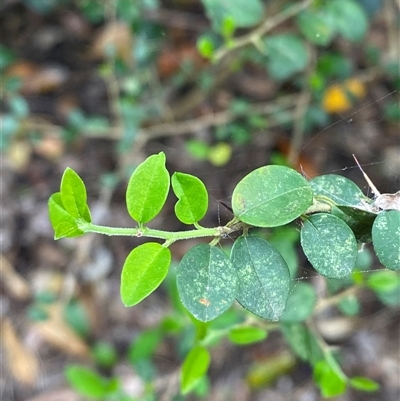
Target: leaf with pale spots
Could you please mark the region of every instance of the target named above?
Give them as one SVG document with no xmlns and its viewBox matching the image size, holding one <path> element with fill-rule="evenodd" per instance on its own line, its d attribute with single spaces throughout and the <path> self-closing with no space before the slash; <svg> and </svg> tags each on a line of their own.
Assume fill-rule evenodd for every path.
<svg viewBox="0 0 400 401">
<path fill-rule="evenodd" d="M 400 270 L 400 211 L 392 210 L 381 212 L 375 219 L 372 229 L 372 240 L 374 248 L 380 262 L 389 269 L 397 271 Z"/>
<path fill-rule="evenodd" d="M 290 277 L 289 270 L 284 260 L 278 251 L 264 239 L 254 236 L 241 236 L 235 242 L 231 251 L 231 259 L 238 277 L 237 301 L 246 309 L 255 314 L 268 320 L 277 321 L 284 311 L 290 288 Z"/>
<path fill-rule="evenodd" d="M 273 227 L 285 225 L 303 214 L 312 203 L 313 193 L 310 185 L 305 178 L 294 170 L 284 166 L 271 165 L 259 168 L 250 173 L 241 180 L 237 185 L 234 190 L 232 198 L 232 207 L 235 216 L 245 223 L 259 227 Z"/>
<path fill-rule="evenodd" d="M 301 244 L 304 252 L 312 266 L 322 275 L 326 277 L 339 279 L 348 276 L 355 266 L 358 252 L 356 239 L 350 227 L 337 217 L 326 213 L 319 213 L 311 216 L 304 221 L 301 231 Z"/>
<path fill-rule="evenodd" d="M 205 244 L 199 244 L 188 251 L 182 259 L 179 265 L 176 278 L 178 290 L 181 300 L 184 305 L 192 314 L 197 319 L 204 322 L 212 320 L 221 314 L 230 307 L 234 300 L 236 295 L 237 278 L 233 267 L 229 259 L 224 252 L 218 248 Z"/>
<path fill-rule="evenodd" d="M 310 185 L 314 192 L 314 196 L 325 196 L 334 201 L 336 205 L 347 206 L 358 206 L 363 207 L 363 202 L 367 203 L 371 200 L 365 196 L 357 185 L 347 178 L 334 174 L 327 174 L 325 175 L 317 176 L 310 181 Z"/>
</svg>

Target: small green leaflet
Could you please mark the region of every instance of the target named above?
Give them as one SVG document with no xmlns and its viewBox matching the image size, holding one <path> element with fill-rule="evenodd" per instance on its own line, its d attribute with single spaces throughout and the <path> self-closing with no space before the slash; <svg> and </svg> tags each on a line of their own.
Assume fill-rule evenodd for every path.
<svg viewBox="0 0 400 401">
<path fill-rule="evenodd" d="M 284 311 L 290 288 L 290 276 L 288 268 L 284 260 L 277 250 L 265 240 L 256 236 L 241 236 L 235 242 L 231 251 L 231 260 L 238 277 L 237 301 L 246 309 L 255 314 L 268 320 L 277 321 Z"/>
<path fill-rule="evenodd" d="M 344 177 L 334 174 L 327 174 L 325 175 L 317 176 L 310 181 L 310 185 L 314 192 L 314 196 L 322 195 L 332 199 L 337 205 L 346 206 L 362 206 L 362 201 L 367 203 L 371 200 L 364 195 L 359 187 L 350 180 Z"/>
<path fill-rule="evenodd" d="M 55 232 L 55 239 L 59 239 L 65 237 L 75 237 L 80 236 L 84 234 L 84 232 L 78 228 L 77 219 L 67 212 L 64 207 L 61 196 L 60 192 L 58 192 L 53 194 L 50 198 L 48 203 L 49 211 L 49 217 L 53 228 Z"/>
<path fill-rule="evenodd" d="M 334 397 L 338 396 L 342 394 L 346 391 L 346 378 L 341 371 L 336 361 L 335 362 L 331 356 L 331 358 L 324 360 L 319 361 L 314 368 L 313 377 L 316 384 L 320 387 L 322 396 L 325 397 Z"/>
<path fill-rule="evenodd" d="M 368 378 L 364 377 L 353 377 L 349 379 L 349 385 L 355 389 L 367 392 L 373 392 L 379 390 L 380 387 L 379 384 L 372 380 Z"/>
<path fill-rule="evenodd" d="M 233 192 L 232 199 L 232 207 L 235 216 L 245 223 L 259 227 L 273 227 L 285 225 L 298 217 L 307 210 L 312 203 L 313 193 L 310 185 L 305 178 L 294 170 L 285 166 L 272 165 L 259 168 L 253 171 L 246 176 L 238 183 Z"/>
<path fill-rule="evenodd" d="M 133 249 L 127 257 L 122 270 L 121 277 L 121 299 L 125 306 L 133 306 L 141 301 L 155 290 L 159 286 L 166 276 L 171 262 L 171 253 L 169 249 L 164 247 L 158 243 L 148 242 Z"/>
<path fill-rule="evenodd" d="M 202 219 L 206 213 L 208 208 L 208 193 L 202 181 L 198 178 L 192 175 L 178 172 L 175 172 L 171 178 L 172 187 L 174 192 L 178 199 L 178 201 L 175 206 L 175 213 L 178 219 L 185 224 L 192 224 L 196 223 Z"/>
<path fill-rule="evenodd" d="M 290 294 L 287 301 L 285 310 L 280 319 L 280 321 L 287 322 L 300 322 L 305 320 L 312 315 L 317 300 L 317 296 L 314 288 L 311 284 L 300 282 L 295 285 Z"/>
<path fill-rule="evenodd" d="M 132 219 L 142 224 L 150 221 L 160 212 L 166 200 L 168 194 L 170 183 L 169 174 L 165 166 L 166 158 L 164 153 L 160 152 L 159 154 L 150 156 L 135 169 L 129 181 L 126 193 L 126 202 L 128 211 Z"/>
<path fill-rule="evenodd" d="M 357 243 L 354 235 L 350 228 L 338 217 L 325 213 L 317 213 L 307 218 L 303 223 L 301 231 L 301 244 L 304 252 L 311 264 L 321 275 L 331 278 L 343 278 L 349 275 L 355 266 L 358 252 Z"/>
<path fill-rule="evenodd" d="M 262 341 L 267 338 L 268 334 L 266 330 L 256 327 L 248 326 L 238 326 L 240 327 L 235 327 L 231 329 L 228 335 L 229 340 L 233 343 L 239 345 L 245 345 L 254 343 Z"/>
<path fill-rule="evenodd" d="M 186 357 L 183 363 L 181 373 L 181 390 L 183 394 L 189 393 L 195 387 L 199 381 L 207 372 L 210 362 L 210 355 L 207 349 L 201 346 L 197 346 L 192 349 Z"/>
<path fill-rule="evenodd" d="M 274 80 L 284 80 L 306 68 L 309 61 L 309 53 L 303 41 L 298 36 L 290 34 L 278 34 L 280 35 L 268 36 L 263 40 L 266 54 L 267 54 L 266 66 L 269 73 Z"/>
<path fill-rule="evenodd" d="M 205 244 L 199 244 L 189 250 L 182 259 L 179 265 L 176 278 L 178 290 L 181 300 L 184 305 L 195 318 L 203 322 L 212 320 L 221 314 L 230 307 L 234 300 L 236 295 L 237 277 L 234 269 L 229 259 L 223 251 L 216 247 Z"/>
<path fill-rule="evenodd" d="M 60 188 L 61 199 L 65 210 L 72 216 L 76 218 L 81 218 L 87 222 L 91 222 L 91 218 L 89 209 L 87 205 L 87 198 L 86 189 L 84 184 L 81 178 L 70 168 L 66 168 L 62 177 Z"/>
<path fill-rule="evenodd" d="M 400 211 L 392 210 L 380 212 L 374 222 L 372 229 L 372 236 L 373 246 L 380 262 L 389 269 L 397 271 L 400 270 Z"/>
<path fill-rule="evenodd" d="M 298 25 L 300 30 L 305 37 L 313 43 L 319 45 L 323 46 L 327 46 L 331 41 L 335 33 L 331 22 L 326 14 L 317 11 L 303 10 L 298 16 L 296 21 Z"/>
</svg>

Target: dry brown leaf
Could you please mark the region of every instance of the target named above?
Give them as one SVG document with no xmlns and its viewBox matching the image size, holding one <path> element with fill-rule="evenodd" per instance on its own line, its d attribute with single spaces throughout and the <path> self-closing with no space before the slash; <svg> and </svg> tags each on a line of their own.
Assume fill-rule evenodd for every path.
<svg viewBox="0 0 400 401">
<path fill-rule="evenodd" d="M 1 339 L 2 337 L 1 345 L 5 351 L 7 364 L 10 372 L 15 380 L 27 386 L 33 386 L 37 379 L 39 371 L 39 363 L 36 355 L 24 346 L 18 336 L 9 318 L 6 318 L 1 321 Z"/>
<path fill-rule="evenodd" d="M 132 33 L 128 25 L 123 22 L 119 21 L 117 22 L 110 23 L 103 27 L 93 44 L 91 51 L 92 56 L 96 58 L 105 59 L 109 58 L 110 56 L 114 54 L 122 59 L 128 66 L 133 64 L 132 52 L 133 40 Z"/>
<path fill-rule="evenodd" d="M 48 314 L 48 319 L 43 321 L 34 322 L 32 326 L 35 331 L 39 334 L 44 341 L 65 353 L 86 358 L 88 358 L 90 354 L 88 345 L 79 337 L 65 321 L 63 317 L 63 304 L 52 304 L 45 309 Z"/>
<path fill-rule="evenodd" d="M 2 283 L 6 289 L 10 296 L 20 301 L 27 300 L 31 295 L 31 291 L 30 287 L 27 282 L 22 276 L 17 273 L 12 265 L 9 261 L 4 255 L 0 254 L 0 276 Z"/>
</svg>

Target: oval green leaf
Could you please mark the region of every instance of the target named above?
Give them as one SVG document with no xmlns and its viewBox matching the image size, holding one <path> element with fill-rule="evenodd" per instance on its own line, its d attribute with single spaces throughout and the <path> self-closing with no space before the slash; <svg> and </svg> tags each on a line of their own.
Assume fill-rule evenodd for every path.
<svg viewBox="0 0 400 401">
<path fill-rule="evenodd" d="M 230 307 L 236 297 L 237 277 L 235 271 L 229 259 L 224 252 L 218 248 L 204 244 L 199 244 L 188 251 L 182 259 L 179 265 L 176 278 L 178 290 L 181 300 L 184 305 L 195 318 L 203 322 L 209 321 L 217 317 Z"/>
<path fill-rule="evenodd" d="M 335 33 L 327 16 L 322 13 L 315 12 L 313 11 L 305 10 L 299 14 L 296 21 L 303 35 L 309 40 L 313 43 L 319 45 L 324 46 L 328 45 L 331 41 Z"/>
<path fill-rule="evenodd" d="M 65 210 L 62 200 L 60 192 L 56 192 L 49 199 L 48 204 L 50 221 L 55 232 L 55 239 L 59 239 L 65 237 L 75 237 L 80 236 L 84 234 L 84 232 L 78 228 L 76 220 L 70 213 Z"/>
<path fill-rule="evenodd" d="M 102 377 L 95 372 L 88 368 L 81 366 L 76 365 L 72 365 L 67 367 L 65 372 L 66 378 L 70 385 L 82 396 L 97 399 L 102 399 L 108 394 L 109 390 L 109 384 L 108 380 Z"/>
<path fill-rule="evenodd" d="M 175 206 L 175 213 L 178 219 L 185 224 L 192 224 L 196 223 L 202 219 L 206 213 L 208 208 L 208 193 L 202 181 L 198 178 L 192 175 L 178 172 L 176 172 L 171 176 L 172 187 L 175 194 L 179 200 L 178 201 Z"/>
<path fill-rule="evenodd" d="M 150 242 L 141 245 L 132 250 L 126 259 L 121 274 L 121 299 L 125 306 L 133 306 L 141 301 L 155 290 L 159 286 L 166 276 L 171 262 L 171 253 L 169 249 L 164 247 L 158 243 Z"/>
<path fill-rule="evenodd" d="M 166 200 L 168 194 L 170 183 L 169 174 L 165 166 L 166 157 L 164 153 L 160 152 L 159 154 L 150 156 L 135 169 L 129 181 L 126 193 L 126 202 L 128 211 L 132 219 L 140 223 L 146 223 L 153 219 L 161 210 Z"/>
<path fill-rule="evenodd" d="M 300 322 L 306 320 L 313 312 L 317 299 L 316 293 L 314 288 L 311 284 L 300 282 L 295 285 L 290 294 L 287 301 L 285 310 L 280 319 L 280 321 L 287 322 Z"/>
<path fill-rule="evenodd" d="M 63 206 L 66 211 L 72 216 L 76 218 L 81 218 L 87 222 L 91 222 L 91 217 L 89 209 L 87 203 L 87 197 L 85 184 L 76 172 L 70 168 L 66 168 L 62 177 L 60 188 L 60 192 Z"/>
<path fill-rule="evenodd" d="M 397 271 L 400 270 L 400 211 L 392 210 L 381 212 L 375 219 L 372 229 L 372 239 L 375 252 L 380 262 L 389 269 Z"/>
<path fill-rule="evenodd" d="M 346 391 L 346 377 L 342 374 L 339 373 L 335 367 L 330 364 L 328 360 L 322 360 L 317 363 L 314 368 L 313 375 L 314 380 L 316 384 L 320 387 L 322 396 L 325 397 L 334 397 L 338 396 L 342 394 Z"/>
<path fill-rule="evenodd" d="M 334 174 L 328 174 L 324 175 L 318 176 L 309 181 L 314 192 L 314 196 L 325 196 L 331 199 L 336 205 L 349 206 L 363 206 L 362 201 L 367 203 L 371 200 L 365 196 L 357 185 L 345 177 Z"/>
<path fill-rule="evenodd" d="M 375 213 L 370 212 L 350 206 L 337 206 L 332 206 L 331 213 L 345 222 L 352 230 L 356 237 L 357 241 L 365 243 L 372 241 L 371 232 L 372 226 L 374 221 L 376 217 Z"/>
<path fill-rule="evenodd" d="M 379 390 L 380 386 L 378 383 L 368 378 L 364 377 L 351 377 L 349 381 L 350 386 L 358 390 L 368 392 L 373 392 Z"/>
<path fill-rule="evenodd" d="M 234 215 L 244 222 L 251 225 L 261 227 L 273 227 L 285 225 L 298 217 L 307 210 L 312 203 L 313 193 L 309 184 L 305 178 L 294 170 L 284 166 L 271 165 L 259 168 L 253 171 L 246 176 L 238 183 L 233 192 L 232 201 L 232 206 Z"/>
<path fill-rule="evenodd" d="M 223 29 L 225 21 L 229 18 L 233 20 L 235 27 L 250 27 L 256 24 L 262 20 L 264 12 L 262 2 L 259 0 L 231 0 L 227 1 L 213 0 L 201 0 L 206 10 L 207 15 L 212 22 L 212 27 L 220 33 Z M 242 11 L 246 9 L 246 13 Z"/>
<path fill-rule="evenodd" d="M 268 334 L 266 330 L 256 327 L 248 326 L 242 326 L 240 327 L 236 327 L 231 330 L 228 335 L 229 340 L 233 343 L 239 345 L 244 345 L 251 344 L 262 341 L 267 338 Z"/>
<path fill-rule="evenodd" d="M 268 36 L 264 41 L 267 57 L 267 69 L 272 78 L 276 80 L 285 80 L 294 74 L 303 70 L 307 66 L 309 59 L 309 53 L 303 41 L 298 36 L 290 34 L 281 34 L 273 36 Z"/>
<path fill-rule="evenodd" d="M 346 39 L 356 42 L 361 40 L 365 35 L 368 29 L 368 19 L 366 14 L 360 4 L 353 0 L 331 0 L 326 3 L 325 10 L 334 25 L 334 28 Z"/>
<path fill-rule="evenodd" d="M 207 372 L 208 368 L 210 364 L 210 355 L 207 349 L 201 346 L 197 346 L 192 349 L 186 357 L 183 363 L 181 371 L 181 390 L 183 394 L 187 394 L 196 386 L 199 381 Z"/>
<path fill-rule="evenodd" d="M 284 260 L 277 250 L 265 240 L 259 237 L 253 236 L 241 236 L 235 242 L 231 251 L 231 257 L 232 263 L 237 273 L 238 279 L 237 301 L 246 309 L 255 314 L 268 320 L 277 321 L 284 311 L 290 288 L 290 276 L 288 268 Z"/>
<path fill-rule="evenodd" d="M 335 216 L 325 213 L 319 213 L 309 217 L 303 224 L 301 231 L 301 244 L 304 252 L 311 264 L 321 275 L 331 278 L 343 278 L 349 275 L 355 266 L 358 252 L 356 239 L 352 231 L 342 220 Z"/>
</svg>

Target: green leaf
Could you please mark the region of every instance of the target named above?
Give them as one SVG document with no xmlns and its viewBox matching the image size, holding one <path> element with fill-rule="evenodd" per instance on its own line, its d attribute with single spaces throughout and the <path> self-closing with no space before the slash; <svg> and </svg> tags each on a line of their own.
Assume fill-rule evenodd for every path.
<svg viewBox="0 0 400 401">
<path fill-rule="evenodd" d="M 311 264 L 321 275 L 331 278 L 343 278 L 349 275 L 355 266 L 358 251 L 355 236 L 349 227 L 340 219 L 335 216 L 325 213 L 317 213 L 307 218 L 304 222 L 301 231 L 301 244 L 304 252 Z"/>
<path fill-rule="evenodd" d="M 288 268 L 284 260 L 277 250 L 265 240 L 256 236 L 241 236 L 235 242 L 231 251 L 231 257 L 232 263 L 237 273 L 238 281 L 237 301 L 246 309 L 259 316 L 272 321 L 277 321 L 284 311 L 290 288 L 290 276 Z"/>
<path fill-rule="evenodd" d="M 284 166 L 271 165 L 258 168 L 247 175 L 238 183 L 233 192 L 232 199 L 232 206 L 234 215 L 244 222 L 251 225 L 259 227 L 274 227 L 284 225 L 292 221 L 304 213 L 311 204 L 313 195 L 311 187 L 305 178 L 294 170 Z"/>
<path fill-rule="evenodd" d="M 66 378 L 70 385 L 82 396 L 97 399 L 103 399 L 109 392 L 109 385 L 108 380 L 102 377 L 92 370 L 88 368 L 81 366 L 75 365 L 71 365 L 66 368 L 65 372 Z"/>
<path fill-rule="evenodd" d="M 326 2 L 325 11 L 330 17 L 336 30 L 346 39 L 356 42 L 360 41 L 365 35 L 368 29 L 368 19 L 362 7 L 354 0 L 333 0 Z"/>
<path fill-rule="evenodd" d="M 254 343 L 262 341 L 267 338 L 268 334 L 266 330 L 256 327 L 248 326 L 242 326 L 240 327 L 236 327 L 231 330 L 228 335 L 229 340 L 235 344 L 241 345 L 245 345 Z"/>
<path fill-rule="evenodd" d="M 364 377 L 353 377 L 349 379 L 349 383 L 351 387 L 355 388 L 355 389 L 367 392 L 373 392 L 379 390 L 380 386 L 379 384 L 372 380 L 368 378 Z"/>
<path fill-rule="evenodd" d="M 195 318 L 203 322 L 209 321 L 220 315 L 231 306 L 236 296 L 237 278 L 235 271 L 229 259 L 224 252 L 218 248 L 204 244 L 199 244 L 188 251 L 182 259 L 179 265 L 177 273 L 177 285 L 181 300 L 184 305 Z"/>
<path fill-rule="evenodd" d="M 178 199 L 179 199 L 175 206 L 175 213 L 179 220 L 185 224 L 192 224 L 196 223 L 203 218 L 207 211 L 208 207 L 208 193 L 202 181 L 193 175 L 176 172 L 172 176 L 171 181 L 173 190 Z"/>
<path fill-rule="evenodd" d="M 375 219 L 372 229 L 372 239 L 375 252 L 380 262 L 390 270 L 400 270 L 400 211 L 394 210 L 382 211 Z"/>
<path fill-rule="evenodd" d="M 183 363 L 181 373 L 181 390 L 183 394 L 187 394 L 196 386 L 199 381 L 207 372 L 210 362 L 210 355 L 206 348 L 201 346 L 197 346 L 192 349 L 186 357 Z"/>
<path fill-rule="evenodd" d="M 354 207 L 348 206 L 337 206 L 332 206 L 331 212 L 334 216 L 338 217 L 346 223 L 352 230 L 358 242 L 367 243 L 372 241 L 371 231 L 373 223 L 376 217 L 376 214 L 371 212 L 365 211 Z"/>
<path fill-rule="evenodd" d="M 326 360 L 321 360 L 323 361 L 318 362 L 314 368 L 313 375 L 314 380 L 321 390 L 322 397 L 335 397 L 340 395 L 344 393 L 346 389 L 346 379 L 343 375 L 339 374 L 333 366 Z"/>
<path fill-rule="evenodd" d="M 309 61 L 309 55 L 306 47 L 303 41 L 297 36 L 290 34 L 279 34 L 281 35 L 269 36 L 264 40 L 267 56 L 267 62 L 266 66 L 269 73 L 274 80 L 284 80 L 296 73 L 305 69 Z"/>
<path fill-rule="evenodd" d="M 165 166 L 166 157 L 164 153 L 160 152 L 159 154 L 150 156 L 136 168 L 129 181 L 126 193 L 126 202 L 128 211 L 132 219 L 140 223 L 146 223 L 153 219 L 161 210 L 166 200 L 168 194 L 170 183 L 169 174 Z"/>
<path fill-rule="evenodd" d="M 362 201 L 366 202 L 370 201 L 362 192 L 359 187 L 350 180 L 342 176 L 334 174 L 327 174 L 325 175 L 317 176 L 310 181 L 310 185 L 314 192 L 314 196 L 325 196 L 333 200 L 336 205 L 351 206 L 362 206 Z"/>
<path fill-rule="evenodd" d="M 162 339 L 162 333 L 158 328 L 141 331 L 131 344 L 128 353 L 128 359 L 133 365 L 142 360 L 151 358 Z"/>
<path fill-rule="evenodd" d="M 353 295 L 350 295 L 340 300 L 338 304 L 338 308 L 339 308 L 341 312 L 348 316 L 354 316 L 358 314 L 360 310 L 360 303 L 358 299 L 358 298 Z"/>
<path fill-rule="evenodd" d="M 259 0 L 201 0 L 206 10 L 206 13 L 212 22 L 212 27 L 220 33 L 222 30 L 225 22 L 229 17 L 233 20 L 235 27 L 250 27 L 258 23 L 262 20 L 264 14 L 263 3 Z"/>
<path fill-rule="evenodd" d="M 306 320 L 312 313 L 314 309 L 317 299 L 316 293 L 314 288 L 311 284 L 300 282 L 295 285 L 290 294 L 287 301 L 285 310 L 280 319 L 280 321 L 287 322 L 300 322 Z"/>
<path fill-rule="evenodd" d="M 87 203 L 86 187 L 82 180 L 77 173 L 70 168 L 66 168 L 62 177 L 60 188 L 60 192 L 63 206 L 66 211 L 72 216 L 76 218 L 81 218 L 87 222 L 91 222 L 91 218 L 89 209 Z"/>
<path fill-rule="evenodd" d="M 279 326 L 286 340 L 292 349 L 302 360 L 307 361 L 312 365 L 316 364 L 320 360 L 323 358 L 323 352 L 320 347 L 318 341 L 310 330 L 302 323 L 284 323 Z"/>
<path fill-rule="evenodd" d="M 84 232 L 78 228 L 76 218 L 66 211 L 63 204 L 60 192 L 58 192 L 53 194 L 50 198 L 48 202 L 49 212 L 49 217 L 53 228 L 55 232 L 55 239 L 59 239 L 65 237 L 75 237 L 80 236 L 84 234 Z"/>
<path fill-rule="evenodd" d="M 141 301 L 155 290 L 159 286 L 166 276 L 171 262 L 171 253 L 169 249 L 164 247 L 158 243 L 148 242 L 133 249 L 127 257 L 124 264 L 121 275 L 121 299 L 125 306 L 133 306 Z"/>
<path fill-rule="evenodd" d="M 335 33 L 332 26 L 331 22 L 326 14 L 305 10 L 298 15 L 297 19 L 297 23 L 301 31 L 305 37 L 313 43 L 319 45 L 323 46 L 327 46 L 331 41 Z"/>
<path fill-rule="evenodd" d="M 391 271 L 383 270 L 381 271 L 375 272 L 370 275 L 367 280 L 367 286 L 375 292 L 390 292 L 394 290 L 399 287 L 400 283 L 400 277 L 397 272 Z"/>
</svg>

